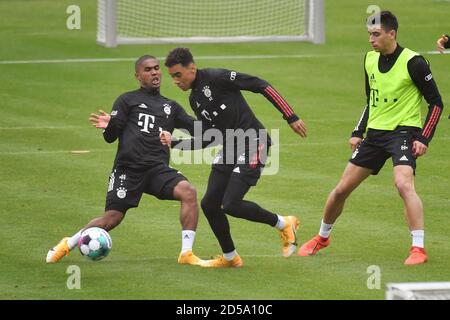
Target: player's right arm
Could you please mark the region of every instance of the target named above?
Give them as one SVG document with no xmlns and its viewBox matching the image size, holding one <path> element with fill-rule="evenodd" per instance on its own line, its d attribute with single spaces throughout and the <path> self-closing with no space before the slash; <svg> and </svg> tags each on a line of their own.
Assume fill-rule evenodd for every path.
<svg viewBox="0 0 450 320">
<path fill-rule="evenodd" d="M 91 113 L 90 116 L 89 120 L 93 126 L 99 129 L 105 129 L 108 125 L 111 118 L 110 114 L 109 114 L 102 110 L 98 110 L 98 114 L 96 113 Z"/>
<path fill-rule="evenodd" d="M 349 140 L 349 144 L 353 152 L 357 148 L 362 141 L 367 128 L 367 124 L 369 115 L 370 91 L 370 87 L 369 85 L 367 72 L 363 72 L 365 73 L 365 85 L 366 99 L 367 103 L 361 115 L 357 124 L 352 132 L 351 137 Z"/>
<path fill-rule="evenodd" d="M 112 109 L 110 116 L 111 116 L 109 122 L 103 132 L 103 136 L 106 142 L 111 143 L 115 141 L 119 137 L 126 125 L 128 117 L 129 107 L 125 100 L 124 95 L 118 97 L 115 102 Z"/>
</svg>

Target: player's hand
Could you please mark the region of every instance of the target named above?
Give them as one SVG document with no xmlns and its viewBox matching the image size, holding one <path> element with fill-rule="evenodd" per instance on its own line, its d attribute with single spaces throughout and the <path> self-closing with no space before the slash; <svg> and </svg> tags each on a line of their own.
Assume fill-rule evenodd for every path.
<svg viewBox="0 0 450 320">
<path fill-rule="evenodd" d="M 111 116 L 107 113 L 102 110 L 100 110 L 99 109 L 98 114 L 94 113 L 91 113 L 90 116 L 89 120 L 94 127 L 101 129 L 106 129 L 106 128 L 108 125 L 111 118 Z"/>
<path fill-rule="evenodd" d="M 437 40 L 436 44 L 437 46 L 437 50 L 441 53 L 443 53 L 445 50 L 445 46 L 444 48 L 445 43 L 449 41 L 448 37 L 444 35 L 443 35 Z"/>
<path fill-rule="evenodd" d="M 349 143 L 352 150 L 353 153 L 356 149 L 361 143 L 363 139 L 359 137 L 352 137 L 349 139 Z"/>
<path fill-rule="evenodd" d="M 166 145 L 170 147 L 171 146 L 172 136 L 170 132 L 166 131 L 161 131 L 160 134 L 160 140 L 162 145 Z"/>
<path fill-rule="evenodd" d="M 420 156 L 424 155 L 427 151 L 428 147 L 424 144 L 419 141 L 415 140 L 413 143 L 412 152 L 414 157 L 418 158 Z"/>
<path fill-rule="evenodd" d="M 305 125 L 303 121 L 300 119 L 296 121 L 289 124 L 293 131 L 302 137 L 302 138 L 306 138 L 307 134 L 307 130 Z"/>
</svg>

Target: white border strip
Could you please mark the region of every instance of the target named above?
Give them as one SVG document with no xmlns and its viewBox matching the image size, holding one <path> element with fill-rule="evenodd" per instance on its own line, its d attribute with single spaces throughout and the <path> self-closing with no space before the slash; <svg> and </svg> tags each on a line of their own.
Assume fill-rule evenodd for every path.
<svg viewBox="0 0 450 320">
<path fill-rule="evenodd" d="M 270 59 L 294 59 L 317 58 L 329 58 L 342 57 L 363 56 L 364 52 L 357 53 L 353 52 L 354 53 L 330 54 L 304 54 L 282 55 L 253 55 L 207 56 L 198 56 L 194 58 L 197 60 L 247 60 Z M 42 64 L 65 63 L 83 63 L 106 62 L 118 62 L 135 61 L 137 58 L 77 58 L 75 59 L 51 59 L 45 60 L 41 59 L 33 60 L 0 60 L 0 65 L 32 64 Z M 441 53 L 438 51 L 418 52 L 421 54 L 429 54 L 433 55 L 446 54 L 450 54 L 450 50 Z M 158 60 L 164 61 L 166 57 L 157 57 Z"/>
<path fill-rule="evenodd" d="M 247 55 L 225 56 L 200 56 L 194 58 L 197 60 L 244 60 L 267 59 L 292 59 L 315 58 L 331 58 L 343 56 L 362 56 L 365 54 L 361 52 L 362 53 L 332 54 L 308 54 L 286 55 Z M 64 63 L 81 63 L 104 62 L 114 62 L 135 61 L 137 58 L 80 58 L 78 59 L 61 59 L 39 60 L 4 60 L 0 61 L 0 64 L 4 65 L 13 64 L 41 64 Z M 157 59 L 162 61 L 165 60 L 165 57 L 157 57 Z"/>
<path fill-rule="evenodd" d="M 0 127 L 0 130 L 59 130 L 78 129 L 82 129 L 87 127 L 85 126 L 72 126 L 68 125 L 70 126 L 38 126 L 32 127 L 34 126 L 24 127 L 26 126 L 18 127 Z"/>
</svg>

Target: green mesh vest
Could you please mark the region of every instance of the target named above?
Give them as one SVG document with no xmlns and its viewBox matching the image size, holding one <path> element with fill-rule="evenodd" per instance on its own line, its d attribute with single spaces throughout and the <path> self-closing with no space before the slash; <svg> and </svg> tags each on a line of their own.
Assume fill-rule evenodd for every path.
<svg viewBox="0 0 450 320">
<path fill-rule="evenodd" d="M 422 95 L 412 80 L 407 69 L 407 64 L 409 60 L 419 54 L 406 48 L 404 48 L 394 65 L 387 73 L 381 73 L 378 68 L 379 52 L 371 51 L 367 53 L 365 63 L 365 69 L 367 73 L 370 89 L 369 116 L 367 128 L 382 130 L 393 130 L 398 126 L 405 126 L 422 127 L 420 107 L 421 109 Z"/>
</svg>

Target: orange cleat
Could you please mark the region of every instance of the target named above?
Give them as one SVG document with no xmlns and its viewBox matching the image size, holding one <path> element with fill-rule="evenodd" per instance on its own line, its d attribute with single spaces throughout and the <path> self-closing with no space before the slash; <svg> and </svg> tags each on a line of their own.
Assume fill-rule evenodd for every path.
<svg viewBox="0 0 450 320">
<path fill-rule="evenodd" d="M 214 268 L 233 267 L 241 267 L 243 266 L 243 262 L 239 255 L 236 255 L 233 259 L 229 261 L 225 259 L 223 255 L 219 256 L 218 255 L 215 259 L 209 260 L 205 260 L 200 263 L 200 266 L 208 268 Z"/>
<path fill-rule="evenodd" d="M 428 260 L 426 252 L 423 248 L 412 246 L 410 250 L 410 254 L 408 258 L 405 260 L 404 264 L 407 265 L 416 265 L 425 263 Z"/>
<path fill-rule="evenodd" d="M 310 256 L 314 255 L 320 250 L 326 247 L 330 244 L 330 239 L 328 238 L 324 238 L 319 235 L 316 235 L 316 236 L 301 246 L 297 254 L 300 256 Z"/>
<path fill-rule="evenodd" d="M 200 265 L 200 263 L 204 260 L 202 260 L 195 255 L 194 255 L 192 251 L 186 251 L 188 252 L 180 253 L 180 254 L 178 258 L 178 263 L 181 264 Z"/>
<path fill-rule="evenodd" d="M 56 263 L 60 260 L 65 256 L 67 256 L 70 252 L 69 246 L 68 246 L 67 242 L 69 238 L 70 237 L 65 237 L 54 247 L 48 251 L 46 259 L 47 264 L 48 263 Z"/>
<path fill-rule="evenodd" d="M 293 254 L 297 248 L 297 239 L 296 232 L 298 228 L 300 223 L 298 218 L 294 216 L 286 216 L 282 218 L 284 218 L 285 222 L 285 227 L 281 230 L 279 230 L 280 234 L 283 244 L 282 250 L 283 256 L 287 258 Z"/>
</svg>

